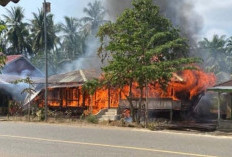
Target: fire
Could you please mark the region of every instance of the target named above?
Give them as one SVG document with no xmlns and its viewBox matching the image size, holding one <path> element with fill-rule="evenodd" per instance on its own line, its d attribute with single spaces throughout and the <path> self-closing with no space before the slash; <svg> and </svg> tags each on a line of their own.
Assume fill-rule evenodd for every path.
<svg viewBox="0 0 232 157">
<path fill-rule="evenodd" d="M 126 99 L 129 94 L 129 88 L 130 87 L 126 86 L 122 89 L 106 88 L 98 89 L 94 95 L 88 95 L 81 90 L 81 87 L 71 88 L 49 89 L 48 100 L 49 106 L 54 107 L 64 107 L 62 108 L 71 107 L 80 107 L 87 106 L 90 112 L 94 114 L 98 113 L 101 109 L 108 108 L 108 106 L 114 108 L 118 107 L 120 99 Z M 200 70 L 186 70 L 174 75 L 164 91 L 161 86 L 157 83 L 152 83 L 148 85 L 148 98 L 170 98 L 174 100 L 191 100 L 195 96 L 203 92 L 209 87 L 214 85 L 216 81 L 215 75 L 210 73 L 206 73 Z M 140 98 L 140 93 L 137 83 L 133 83 L 132 90 L 132 94 L 134 98 Z M 145 87 L 143 93 L 143 98 L 145 98 Z M 45 101 L 41 101 L 42 104 Z"/>
<path fill-rule="evenodd" d="M 215 85 L 216 81 L 216 78 L 214 74 L 210 73 L 206 73 L 200 70 L 185 70 L 179 73 L 178 72 L 177 78 L 173 78 L 169 83 L 166 89 L 167 90 L 163 90 L 161 86 L 157 83 L 151 84 L 148 85 L 148 98 L 170 98 L 174 100 L 190 100 L 195 96 L 196 96 L 202 92 L 203 92 L 209 87 Z M 108 90 L 106 89 L 101 89 L 96 92 L 94 102 L 95 102 L 95 106 L 93 108 L 93 113 L 97 113 L 100 109 L 107 108 L 108 106 Z M 121 91 L 118 89 L 111 90 L 110 95 L 110 107 L 118 107 L 119 101 L 119 99 L 126 99 L 126 98 L 129 94 L 129 86 L 125 86 Z M 133 83 L 132 92 L 133 97 L 135 98 L 139 98 L 140 96 L 140 92 L 137 87 L 138 87 L 137 83 Z M 143 91 L 143 97 L 145 97 L 145 88 Z"/>
</svg>

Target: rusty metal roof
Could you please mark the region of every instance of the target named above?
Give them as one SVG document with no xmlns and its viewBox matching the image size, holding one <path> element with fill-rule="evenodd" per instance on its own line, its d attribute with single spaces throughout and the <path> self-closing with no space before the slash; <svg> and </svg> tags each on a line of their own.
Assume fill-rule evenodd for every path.
<svg viewBox="0 0 232 157">
<path fill-rule="evenodd" d="M 98 72 L 95 70 L 77 70 L 75 71 L 74 71 L 62 74 L 54 75 L 53 75 L 48 78 L 48 82 L 52 84 L 58 84 L 75 83 L 83 83 L 87 81 L 88 80 L 95 78 L 99 78 L 101 76 L 100 72 Z"/>
</svg>

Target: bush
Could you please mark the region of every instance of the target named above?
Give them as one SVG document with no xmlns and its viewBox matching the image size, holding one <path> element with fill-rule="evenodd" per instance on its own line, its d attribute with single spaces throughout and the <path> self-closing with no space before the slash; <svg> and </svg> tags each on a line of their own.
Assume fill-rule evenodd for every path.
<svg viewBox="0 0 232 157">
<path fill-rule="evenodd" d="M 42 108 L 40 109 L 36 112 L 36 116 L 38 117 L 40 121 L 44 121 L 45 120 L 45 116 L 44 109 Z"/>
<path fill-rule="evenodd" d="M 97 124 L 98 122 L 98 121 L 97 117 L 91 114 L 87 116 L 85 117 L 87 118 L 85 118 L 87 122 Z"/>
</svg>

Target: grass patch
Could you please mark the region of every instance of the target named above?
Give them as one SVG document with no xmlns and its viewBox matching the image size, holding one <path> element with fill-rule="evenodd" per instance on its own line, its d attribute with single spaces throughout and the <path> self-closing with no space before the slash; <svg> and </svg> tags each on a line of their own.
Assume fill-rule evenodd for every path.
<svg viewBox="0 0 232 157">
<path fill-rule="evenodd" d="M 97 124 L 98 122 L 98 118 L 95 116 L 91 114 L 87 116 L 86 115 L 85 120 L 90 123 Z"/>
</svg>

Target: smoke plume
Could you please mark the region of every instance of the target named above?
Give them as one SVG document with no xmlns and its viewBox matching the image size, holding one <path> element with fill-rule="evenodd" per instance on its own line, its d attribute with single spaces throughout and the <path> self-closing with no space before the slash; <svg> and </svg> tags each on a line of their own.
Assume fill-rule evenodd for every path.
<svg viewBox="0 0 232 157">
<path fill-rule="evenodd" d="M 194 10 L 194 4 L 192 0 L 153 0 L 154 4 L 159 6 L 161 14 L 170 19 L 174 26 L 179 27 L 181 31 L 182 35 L 186 36 L 190 41 L 191 43 L 195 41 L 197 38 L 202 27 L 202 20 L 201 16 L 197 14 Z M 131 0 L 104 0 L 104 5 L 106 9 L 107 7 L 107 11 L 110 20 L 115 20 L 120 14 L 124 9 L 132 7 L 131 6 Z"/>
<path fill-rule="evenodd" d="M 93 69 L 100 70 L 103 65 L 101 62 L 101 61 L 97 54 L 97 50 L 100 45 L 98 39 L 92 36 L 88 36 L 85 42 L 86 42 L 87 47 L 86 48 L 84 55 L 80 56 L 78 59 L 66 64 L 61 68 L 60 69 L 59 73 L 63 73 L 68 72 L 75 70 L 82 69 Z"/>
</svg>

